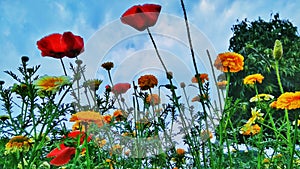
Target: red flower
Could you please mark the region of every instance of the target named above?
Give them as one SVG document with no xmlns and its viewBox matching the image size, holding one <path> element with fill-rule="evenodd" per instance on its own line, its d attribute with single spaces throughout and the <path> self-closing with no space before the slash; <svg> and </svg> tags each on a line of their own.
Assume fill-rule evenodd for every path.
<svg viewBox="0 0 300 169">
<path fill-rule="evenodd" d="M 50 162 L 50 164 L 57 166 L 61 166 L 66 164 L 70 161 L 72 156 L 76 153 L 76 148 L 74 147 L 69 147 L 62 143 L 61 145 L 60 143 L 60 148 L 56 148 L 51 151 L 46 157 L 49 158 L 54 157 Z M 78 130 L 77 131 L 73 131 L 68 134 L 67 137 L 67 138 L 71 138 L 76 139 L 79 135 L 80 137 L 80 144 L 83 144 L 85 136 L 85 133 Z M 88 142 L 91 140 L 91 136 L 89 136 L 87 140 Z M 73 142 L 76 143 L 77 140 Z"/>
<path fill-rule="evenodd" d="M 154 26 L 157 21 L 159 15 L 161 10 L 161 6 L 160 5 L 152 4 L 146 4 L 142 5 L 136 5 L 128 9 L 121 17 L 122 24 L 123 23 L 129 25 L 136 29 L 140 31 L 142 31 L 149 27 Z"/>
<path fill-rule="evenodd" d="M 43 38 L 36 42 L 38 47 L 41 51 L 41 55 L 43 56 L 47 56 L 59 59 L 64 57 L 65 56 L 70 57 L 68 58 L 73 58 L 77 56 L 84 51 L 84 44 L 83 39 L 79 36 L 74 35 L 72 32 L 65 32 L 62 34 L 54 33 Z"/>
<path fill-rule="evenodd" d="M 127 92 L 127 90 L 132 86 L 128 83 L 119 83 L 115 85 L 112 87 L 112 92 L 117 95 L 118 94 L 122 94 Z"/>
</svg>

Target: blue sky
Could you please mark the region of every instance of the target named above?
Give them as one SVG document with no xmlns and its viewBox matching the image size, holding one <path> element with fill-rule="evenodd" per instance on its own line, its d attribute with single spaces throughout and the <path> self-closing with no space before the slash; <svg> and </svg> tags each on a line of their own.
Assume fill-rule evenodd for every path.
<svg viewBox="0 0 300 169">
<path fill-rule="evenodd" d="M 182 17 L 182 12 L 179 0 L 152 0 L 148 1 L 142 0 L 137 1 L 121 0 L 94 0 L 84 1 L 80 0 L 76 1 L 72 0 L 45 0 L 41 1 L 33 0 L 24 1 L 18 0 L 13 1 L 7 0 L 0 0 L 0 8 L 1 12 L 0 17 L 1 22 L 0 33 L 0 49 L 1 55 L 0 60 L 1 66 L 0 79 L 10 82 L 7 75 L 3 73 L 3 70 L 15 70 L 20 62 L 20 56 L 25 55 L 30 56 L 30 65 L 42 64 L 40 74 L 62 74 L 62 70 L 58 61 L 51 58 L 42 58 L 39 51 L 36 46 L 36 41 L 45 36 L 52 33 L 62 33 L 66 31 L 71 31 L 75 34 L 82 36 L 86 44 L 95 34 L 99 30 L 114 22 L 118 22 L 119 18 L 125 10 L 135 4 L 154 3 L 162 5 L 162 13 L 175 16 Z M 237 19 L 241 20 L 245 18 L 252 20 L 257 19 L 259 16 L 265 20 L 269 20 L 271 13 L 279 13 L 281 19 L 288 19 L 296 26 L 300 25 L 300 5 L 297 1 L 291 0 L 274 1 L 270 0 L 261 1 L 255 0 L 226 0 L 222 1 L 216 0 L 186 0 L 186 6 L 190 23 L 203 33 L 211 43 L 216 53 L 227 51 L 229 43 L 228 43 L 232 33 L 230 29 Z M 127 45 L 122 52 L 129 53 L 135 53 L 137 48 L 141 49 L 144 45 L 137 47 L 131 43 L 131 47 Z M 172 53 L 170 48 L 165 51 Z M 114 59 L 112 55 L 110 59 Z M 115 48 L 119 45 L 114 45 Z"/>
</svg>

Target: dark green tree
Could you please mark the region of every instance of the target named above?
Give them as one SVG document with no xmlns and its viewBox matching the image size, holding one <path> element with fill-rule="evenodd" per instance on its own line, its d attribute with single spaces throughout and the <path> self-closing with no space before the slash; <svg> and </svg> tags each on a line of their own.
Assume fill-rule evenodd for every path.
<svg viewBox="0 0 300 169">
<path fill-rule="evenodd" d="M 279 63 L 280 70 L 284 91 L 293 91 L 300 90 L 300 77 L 299 79 L 300 71 L 300 38 L 297 31 L 297 27 L 292 24 L 289 20 L 284 20 L 279 18 L 279 14 L 277 12 L 268 22 L 260 18 L 254 21 L 249 21 L 245 19 L 242 21 L 238 21 L 238 23 L 232 27 L 233 35 L 230 39 L 230 43 L 229 50 L 235 52 L 242 54 L 244 56 L 245 60 L 244 70 L 238 73 L 233 74 L 231 88 L 229 95 L 235 98 L 243 98 L 245 101 L 254 96 L 254 90 L 243 85 L 243 78 L 250 74 L 261 73 L 265 78 L 262 84 L 258 84 L 259 93 L 266 93 L 271 94 L 277 97 L 280 93 L 275 73 L 275 61 L 273 57 L 272 52 L 275 40 L 277 39 L 282 42 L 284 54 Z"/>
</svg>

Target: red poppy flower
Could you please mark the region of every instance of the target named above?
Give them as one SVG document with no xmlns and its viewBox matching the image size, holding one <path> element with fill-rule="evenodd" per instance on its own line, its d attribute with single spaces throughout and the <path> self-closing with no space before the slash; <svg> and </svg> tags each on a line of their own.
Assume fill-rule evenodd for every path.
<svg viewBox="0 0 300 169">
<path fill-rule="evenodd" d="M 136 29 L 140 31 L 142 31 L 149 27 L 154 26 L 157 21 L 159 15 L 161 10 L 161 6 L 160 5 L 152 4 L 146 4 L 142 5 L 136 5 L 128 9 L 121 17 L 122 24 L 123 23 L 129 25 Z"/>
<path fill-rule="evenodd" d="M 115 84 L 112 88 L 112 92 L 115 94 L 122 94 L 127 92 L 127 90 L 132 86 L 128 83 L 117 83 L 119 84 Z"/>
<path fill-rule="evenodd" d="M 59 148 L 56 148 L 51 151 L 46 157 L 49 158 L 54 157 L 50 162 L 50 164 L 57 166 L 61 166 L 66 164 L 70 161 L 72 157 L 76 152 L 76 148 L 74 147 L 69 147 L 62 143 Z M 79 135 L 80 137 L 80 144 L 83 144 L 85 136 L 85 133 L 77 130 L 78 131 L 73 131 L 68 134 L 67 137 L 68 138 L 77 138 Z M 91 140 L 91 136 L 89 136 L 87 140 L 88 142 Z M 76 141 L 75 142 L 76 144 Z"/>
<path fill-rule="evenodd" d="M 38 47 L 41 51 L 41 55 L 43 56 L 47 56 L 55 58 L 62 58 L 65 56 L 70 57 L 68 58 L 73 58 L 77 56 L 84 51 L 84 44 L 83 39 L 79 36 L 74 35 L 72 32 L 65 32 L 62 34 L 54 33 L 43 38 L 36 42 Z"/>
</svg>

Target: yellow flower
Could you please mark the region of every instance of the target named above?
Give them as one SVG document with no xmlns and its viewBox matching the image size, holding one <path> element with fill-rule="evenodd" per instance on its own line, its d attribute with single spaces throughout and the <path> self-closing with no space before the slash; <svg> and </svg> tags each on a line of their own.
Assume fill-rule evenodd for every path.
<svg viewBox="0 0 300 169">
<path fill-rule="evenodd" d="M 151 94 L 146 97 L 146 102 L 151 105 L 153 106 L 156 105 L 160 104 L 160 97 L 156 94 Z"/>
<path fill-rule="evenodd" d="M 253 110 L 253 108 L 251 108 L 251 112 L 252 116 L 247 122 L 247 124 L 251 125 L 255 123 L 256 120 L 263 120 L 262 116 L 265 114 L 261 113 L 261 109 L 257 110 L 256 111 L 256 106 Z"/>
<path fill-rule="evenodd" d="M 92 111 L 81 111 L 83 112 L 78 112 L 74 114 L 73 113 L 70 119 L 70 122 L 74 122 L 78 121 L 88 123 L 93 123 L 97 124 L 98 127 L 102 127 L 103 125 L 103 117 L 100 113 Z"/>
<path fill-rule="evenodd" d="M 151 75 L 143 75 L 145 76 L 141 76 L 138 80 L 139 88 L 140 86 L 141 90 L 147 90 L 151 88 L 154 88 L 154 86 L 157 86 L 158 82 L 157 78 L 155 76 Z"/>
<path fill-rule="evenodd" d="M 25 152 L 29 151 L 29 150 L 31 147 L 33 143 L 32 139 L 27 138 L 29 137 L 23 136 L 19 135 L 21 136 L 16 136 L 12 137 L 6 145 L 5 148 L 5 154 L 8 154 L 18 152 Z"/>
<path fill-rule="evenodd" d="M 245 135 L 254 135 L 260 132 L 260 128 L 261 129 L 259 125 L 258 124 L 250 125 L 247 123 L 241 128 L 240 133 L 240 134 Z"/>
<path fill-rule="evenodd" d="M 75 122 L 72 127 L 72 131 L 74 131 L 79 130 L 84 132 L 85 130 L 84 124 L 83 126 L 80 121 L 75 121 Z"/>
<path fill-rule="evenodd" d="M 280 109 L 286 109 L 291 110 L 300 108 L 300 92 L 298 91 L 294 92 L 296 93 L 292 92 L 287 92 L 280 95 L 277 99 L 277 101 L 272 102 L 270 105 L 270 107 Z"/>
<path fill-rule="evenodd" d="M 251 74 L 253 75 L 249 75 L 245 77 L 243 83 L 246 84 L 252 85 L 257 82 L 260 83 L 262 83 L 262 81 L 264 78 L 265 77 L 260 74 Z"/>
<path fill-rule="evenodd" d="M 244 57 L 241 55 L 237 53 L 233 52 L 227 52 L 223 53 L 220 53 L 215 61 L 214 66 L 219 70 L 223 72 L 238 72 L 242 70 L 243 70 L 244 62 Z"/>
<path fill-rule="evenodd" d="M 39 92 L 52 92 L 52 94 L 56 93 L 60 88 L 66 85 L 67 85 L 71 84 L 70 79 L 69 77 L 65 76 L 61 76 L 57 77 L 53 76 L 44 76 L 34 81 L 33 84 L 35 85 Z"/>
<path fill-rule="evenodd" d="M 254 102 L 266 100 L 264 101 L 267 101 L 271 100 L 275 97 L 273 95 L 267 94 L 259 94 L 255 96 L 250 99 L 250 102 Z"/>
</svg>

